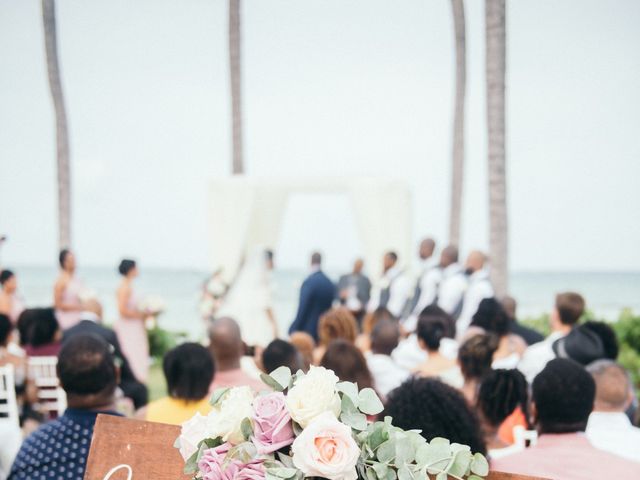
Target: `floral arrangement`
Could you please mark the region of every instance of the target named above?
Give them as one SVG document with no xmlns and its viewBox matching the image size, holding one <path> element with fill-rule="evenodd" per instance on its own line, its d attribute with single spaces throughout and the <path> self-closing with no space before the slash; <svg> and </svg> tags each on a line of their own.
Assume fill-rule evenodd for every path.
<svg viewBox="0 0 640 480">
<path fill-rule="evenodd" d="M 139 303 L 138 308 L 139 310 L 148 314 L 151 316 L 156 316 L 162 313 L 166 308 L 165 302 L 160 296 L 151 295 L 146 297 Z"/>
<path fill-rule="evenodd" d="M 216 389 L 211 399 L 212 411 L 206 416 L 198 414 L 183 424 L 180 436 L 175 443 L 186 463 L 184 472 L 202 480 L 300 480 L 310 477 L 319 477 L 331 480 L 426 480 L 433 477 L 437 480 L 456 479 L 480 480 L 489 473 L 487 460 L 479 453 L 473 454 L 468 446 L 452 443 L 442 438 L 435 438 L 428 443 L 417 430 L 405 431 L 392 425 L 392 420 L 389 416 L 382 421 L 371 422 L 366 417 L 379 414 L 384 408 L 373 389 L 367 388 L 359 391 L 356 384 L 339 381 L 333 371 L 313 366 L 307 374 L 300 371 L 293 375 L 287 367 L 281 367 L 262 379 L 273 391 L 256 394 L 248 387 Z"/>
</svg>

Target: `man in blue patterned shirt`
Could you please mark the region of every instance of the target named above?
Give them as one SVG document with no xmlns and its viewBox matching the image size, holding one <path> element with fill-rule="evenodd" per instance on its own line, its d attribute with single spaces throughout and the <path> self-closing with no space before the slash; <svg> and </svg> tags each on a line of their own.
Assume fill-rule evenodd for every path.
<svg viewBox="0 0 640 480">
<path fill-rule="evenodd" d="M 83 479 L 95 421 L 99 413 L 116 414 L 114 406 L 114 394 L 117 383 L 118 372 L 109 344 L 103 339 L 94 335 L 79 335 L 66 342 L 59 354 L 57 369 L 60 382 L 67 395 L 68 408 L 61 417 L 40 427 L 25 440 L 15 460 L 9 476 L 9 480 L 27 479 Z"/>
</svg>

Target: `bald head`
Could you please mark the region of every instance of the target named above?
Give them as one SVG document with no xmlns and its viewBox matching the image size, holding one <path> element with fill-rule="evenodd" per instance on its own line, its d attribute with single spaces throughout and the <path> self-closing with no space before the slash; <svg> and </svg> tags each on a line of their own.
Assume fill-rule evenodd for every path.
<svg viewBox="0 0 640 480">
<path fill-rule="evenodd" d="M 237 367 L 244 352 L 244 347 L 239 326 L 235 320 L 227 317 L 223 317 L 213 321 L 209 329 L 210 348 L 218 370 L 232 369 Z"/>
<path fill-rule="evenodd" d="M 598 360 L 587 366 L 587 370 L 592 376 L 596 384 L 596 395 L 594 405 L 594 411 L 613 412 L 624 412 L 632 400 L 631 383 L 628 374 L 624 368 L 612 360 Z"/>
<path fill-rule="evenodd" d="M 419 248 L 419 257 L 423 260 L 430 258 L 433 254 L 435 249 L 436 243 L 432 238 L 426 238 L 421 241 Z"/>
<path fill-rule="evenodd" d="M 465 270 L 469 273 L 473 273 L 481 270 L 484 266 L 487 259 L 486 255 L 482 252 L 478 250 L 475 250 L 470 252 L 467 258 L 465 266 Z"/>
<path fill-rule="evenodd" d="M 459 252 L 457 247 L 453 245 L 449 245 L 442 250 L 441 254 L 440 263 L 441 267 L 445 268 L 450 265 L 457 262 L 459 256 Z"/>
<path fill-rule="evenodd" d="M 364 261 L 361 259 L 359 258 L 355 260 L 353 268 L 353 273 L 355 274 L 359 274 L 362 272 L 364 265 Z"/>
<path fill-rule="evenodd" d="M 375 326 L 371 334 L 371 348 L 373 353 L 376 354 L 390 355 L 398 345 L 400 333 L 399 327 L 396 321 L 388 320 L 380 320 Z"/>
</svg>

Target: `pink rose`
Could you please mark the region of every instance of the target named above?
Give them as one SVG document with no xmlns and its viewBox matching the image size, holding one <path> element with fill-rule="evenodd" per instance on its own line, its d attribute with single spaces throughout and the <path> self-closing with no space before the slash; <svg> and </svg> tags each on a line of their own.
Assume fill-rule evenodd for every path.
<svg viewBox="0 0 640 480">
<path fill-rule="evenodd" d="M 238 473 L 236 475 L 234 480 L 265 480 L 265 471 L 262 460 L 256 460 L 242 466 Z"/>
<path fill-rule="evenodd" d="M 202 480 L 234 480 L 243 466 L 241 462 L 233 460 L 227 463 L 224 469 L 222 466 L 227 453 L 231 447 L 227 442 L 217 447 L 206 450 L 198 463 L 198 468 L 202 475 Z"/>
<path fill-rule="evenodd" d="M 254 411 L 253 419 L 255 424 L 253 441 L 257 448 L 259 454 L 268 454 L 293 443 L 294 435 L 291 418 L 286 406 L 285 397 L 282 392 L 275 392 L 270 394 L 258 397 L 253 401 Z"/>
</svg>

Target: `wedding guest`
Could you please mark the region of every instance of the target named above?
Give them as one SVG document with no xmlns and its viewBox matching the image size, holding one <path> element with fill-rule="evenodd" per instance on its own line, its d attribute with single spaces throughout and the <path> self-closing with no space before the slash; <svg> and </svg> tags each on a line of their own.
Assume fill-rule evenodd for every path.
<svg viewBox="0 0 640 480">
<path fill-rule="evenodd" d="M 9 364 L 13 365 L 14 369 L 15 385 L 18 392 L 23 391 L 26 383 L 27 375 L 27 367 L 26 358 L 15 354 L 9 351 L 8 347 L 13 329 L 13 325 L 8 316 L 4 314 L 0 314 L 0 367 Z"/>
<path fill-rule="evenodd" d="M 462 310 L 456 324 L 457 335 L 459 339 L 463 339 L 467 329 L 471 323 L 473 317 L 476 313 L 482 300 L 493 297 L 494 291 L 489 278 L 489 273 L 486 267 L 487 258 L 485 254 L 477 250 L 470 252 L 467 258 L 465 266 L 465 273 L 468 277 L 468 285 L 464 293 Z"/>
<path fill-rule="evenodd" d="M 502 306 L 509 319 L 509 328 L 511 333 L 519 335 L 529 346 L 544 340 L 544 336 L 535 330 L 518 323 L 516 312 L 517 308 L 517 302 L 512 296 L 504 296 L 501 301 Z"/>
<path fill-rule="evenodd" d="M 500 368 L 516 368 L 527 346 L 523 339 L 509 332 L 509 318 L 499 302 L 494 298 L 484 298 L 479 304 L 476 312 L 473 317 L 469 330 L 469 334 L 484 333 L 496 335 L 499 339 L 498 348 L 494 354 L 492 367 L 495 369 Z"/>
<path fill-rule="evenodd" d="M 464 293 L 467 287 L 467 280 L 462 267 L 458 262 L 459 252 L 457 246 L 449 245 L 442 250 L 440 260 L 440 267 L 442 271 L 442 277 L 439 284 L 437 299 L 437 305 L 450 315 L 457 320 L 461 313 L 463 307 Z"/>
<path fill-rule="evenodd" d="M 99 337 L 106 341 L 111 347 L 114 356 L 120 367 L 118 387 L 122 390 L 123 394 L 133 402 L 134 408 L 138 409 L 147 404 L 148 398 L 148 392 L 146 386 L 137 379 L 129 363 L 128 359 L 123 352 L 117 337 L 114 331 L 102 325 L 102 308 L 99 302 L 95 299 L 85 300 L 80 316 L 80 322 L 73 327 L 63 332 L 62 344 L 64 345 L 77 336 L 86 335 L 94 335 Z"/>
<path fill-rule="evenodd" d="M 583 297 L 577 293 L 571 292 L 567 292 L 556 295 L 555 304 L 551 312 L 549 321 L 552 332 L 544 341 L 530 346 L 526 349 L 518 367 L 525 375 L 530 384 L 535 377 L 544 367 L 547 363 L 555 357 L 552 346 L 555 341 L 567 335 L 574 327 L 577 324 L 585 309 L 585 302 Z"/>
<path fill-rule="evenodd" d="M 304 362 L 301 354 L 293 344 L 281 339 L 275 339 L 266 347 L 262 353 L 262 365 L 265 373 L 270 373 L 282 366 L 288 367 L 293 374 L 300 370 L 304 370 Z"/>
<path fill-rule="evenodd" d="M 83 287 L 82 284 L 75 275 L 76 269 L 76 259 L 74 253 L 67 249 L 63 249 L 59 255 L 60 273 L 54 285 L 54 304 L 56 311 L 56 316 L 60 325 L 63 330 L 70 328 L 79 322 L 79 317 L 81 309 L 81 300 L 80 295 Z"/>
<path fill-rule="evenodd" d="M 412 332 L 415 330 L 418 316 L 422 310 L 436 301 L 438 286 L 441 279 L 442 273 L 437 261 L 433 256 L 436 245 L 435 241 L 431 238 L 425 238 L 420 243 L 418 252 L 419 260 L 419 272 L 412 296 L 408 303 L 403 316 L 402 323 L 403 327 L 406 332 Z"/>
<path fill-rule="evenodd" d="M 9 476 L 10 480 L 45 478 L 83 478 L 97 414 L 117 415 L 114 405 L 117 382 L 117 369 L 108 343 L 101 338 L 93 335 L 77 335 L 62 347 L 58 359 L 57 370 L 60 383 L 67 396 L 68 408 L 62 416 L 40 427 L 25 440 L 15 460 Z"/>
<path fill-rule="evenodd" d="M 306 372 L 313 363 L 313 353 L 316 347 L 315 342 L 312 336 L 305 332 L 295 332 L 290 335 L 289 340 L 295 347 L 301 355 L 303 363 L 303 370 Z"/>
<path fill-rule="evenodd" d="M 486 448 L 478 420 L 460 392 L 437 379 L 429 378 L 412 377 L 390 393 L 387 400 L 387 405 L 384 415 L 392 416 L 394 425 L 405 430 L 417 429 L 426 440 L 430 441 L 436 437 L 442 437 L 454 442 L 469 446 L 472 452 L 486 453 Z"/>
<path fill-rule="evenodd" d="M 532 385 L 532 414 L 539 437 L 536 444 L 519 453 L 492 460 L 492 469 L 503 472 L 535 476 L 542 478 L 560 478 L 564 480 L 580 480 L 600 478 L 613 478 L 626 479 L 637 478 L 640 473 L 640 464 L 598 449 L 591 445 L 584 433 L 594 403 L 596 386 L 592 377 L 582 366 L 570 360 L 557 358 L 551 360 L 535 378 Z"/>
<path fill-rule="evenodd" d="M 149 403 L 145 408 L 145 419 L 148 421 L 180 425 L 198 413 L 206 415 L 212 410 L 209 401 L 209 386 L 214 377 L 215 370 L 213 360 L 208 350 L 199 344 L 195 343 L 185 343 L 167 352 L 163 359 L 163 372 L 166 380 L 168 396 Z"/>
<path fill-rule="evenodd" d="M 340 380 L 357 383 L 359 389 L 374 387 L 373 379 L 368 367 L 367 362 L 362 353 L 353 343 L 340 339 L 330 343 L 324 355 L 321 360 L 320 365 L 328 369 L 333 370 Z"/>
<path fill-rule="evenodd" d="M 17 279 L 14 273 L 10 270 L 2 270 L 0 273 L 0 314 L 7 315 L 15 326 L 20 315 L 24 309 L 24 305 L 17 293 Z"/>
<path fill-rule="evenodd" d="M 419 318 L 417 328 L 417 335 L 420 347 L 427 352 L 427 358 L 425 362 L 416 369 L 416 374 L 423 377 L 439 377 L 444 381 L 457 388 L 462 387 L 462 379 L 456 366 L 456 361 L 443 355 L 440 351 L 441 342 L 443 338 L 452 335 L 452 326 L 453 322 L 450 316 L 442 309 L 434 305 L 424 309 Z"/>
<path fill-rule="evenodd" d="M 135 260 L 124 259 L 120 263 L 118 271 L 123 278 L 116 293 L 119 315 L 119 319 L 115 322 L 114 327 L 124 354 L 128 359 L 131 367 L 137 379 L 143 383 L 147 383 L 149 367 L 149 347 L 145 321 L 147 313 L 138 308 L 138 299 L 133 288 L 134 279 L 138 276 L 138 270 Z"/>
<path fill-rule="evenodd" d="M 289 329 L 289 334 L 299 331 L 305 331 L 314 338 L 314 342 L 318 340 L 318 324 L 320 316 L 325 312 L 330 309 L 335 295 L 335 286 L 322 270 L 322 257 L 320 253 L 314 252 L 311 257 L 311 273 L 304 281 L 301 288 L 298 310 L 295 319 Z"/>
<path fill-rule="evenodd" d="M 492 371 L 492 363 L 494 354 L 498 347 L 498 339 L 493 335 L 480 334 L 467 339 L 460 347 L 458 354 L 458 363 L 463 379 L 462 393 L 470 405 L 475 405 L 479 386 L 484 377 Z"/>
<path fill-rule="evenodd" d="M 245 372 L 241 367 L 241 360 L 245 351 L 245 345 L 243 341 L 239 325 L 232 318 L 224 317 L 213 321 L 209 329 L 209 351 L 213 358 L 216 372 L 209 389 L 210 393 L 221 387 L 250 386 L 254 391 L 259 392 L 266 388 L 263 383 Z"/>
<path fill-rule="evenodd" d="M 383 258 L 383 275 L 373 290 L 367 309 L 370 312 L 380 308 L 387 308 L 395 317 L 399 318 L 402 313 L 410 294 L 410 283 L 403 271 L 398 265 L 398 256 L 394 251 L 388 251 Z"/>
<path fill-rule="evenodd" d="M 632 401 L 633 395 L 633 387 L 628 373 L 623 367 L 611 360 L 603 359 L 590 364 L 587 369 L 595 381 L 596 391 L 594 407 L 587 424 L 586 434 L 591 444 L 597 448 L 636 462 L 640 462 L 640 428 L 634 427 L 625 413 Z"/>
<path fill-rule="evenodd" d="M 603 358 L 615 361 L 617 359 L 619 352 L 619 345 L 616 333 L 610 325 L 606 322 L 589 320 L 582 324 L 583 327 L 588 329 L 596 334 L 601 339 L 603 350 Z"/>
<path fill-rule="evenodd" d="M 390 355 L 398 345 L 400 334 L 398 322 L 393 320 L 381 320 L 375 326 L 371 334 L 371 351 L 366 354 L 367 365 L 372 375 L 376 390 L 385 399 L 390 391 L 396 388 L 401 384 L 409 377 L 410 373 L 398 365 Z"/>
<path fill-rule="evenodd" d="M 321 316 L 318 328 L 319 343 L 314 352 L 314 363 L 318 365 L 329 344 L 333 341 L 339 339 L 343 339 L 351 343 L 355 343 L 358 330 L 356 319 L 348 309 L 342 307 L 331 309 Z"/>
<path fill-rule="evenodd" d="M 45 356 L 57 356 L 61 347 L 62 331 L 61 331 L 53 308 L 40 308 L 34 309 L 34 314 L 33 321 L 29 322 L 29 326 L 27 330 L 27 336 L 25 350 L 28 357 Z"/>
<path fill-rule="evenodd" d="M 364 263 L 363 259 L 356 259 L 351 273 L 344 275 L 340 277 L 337 286 L 337 298 L 342 305 L 351 311 L 358 321 L 360 322 L 370 298 L 371 288 L 371 283 L 368 277 L 363 273 Z"/>
<path fill-rule="evenodd" d="M 362 324 L 362 331 L 357 335 L 355 344 L 361 351 L 368 352 L 371 347 L 371 333 L 379 321 L 387 320 L 397 322 L 397 318 L 391 314 L 388 309 L 381 307 L 373 311 L 365 314 Z"/>
<path fill-rule="evenodd" d="M 500 438 L 499 430 L 504 421 L 519 408 L 526 419 L 527 415 L 528 386 L 523 374 L 517 370 L 508 370 L 500 369 L 489 372 L 482 381 L 478 393 L 477 408 L 490 458 L 500 458 L 524 449 L 524 445 L 511 445 Z"/>
<path fill-rule="evenodd" d="M 574 327 L 568 334 L 554 342 L 552 346 L 553 353 L 559 358 L 568 358 L 584 366 L 601 359 L 605 358 L 605 350 L 601 336 L 589 326 L 585 324 Z"/>
</svg>

